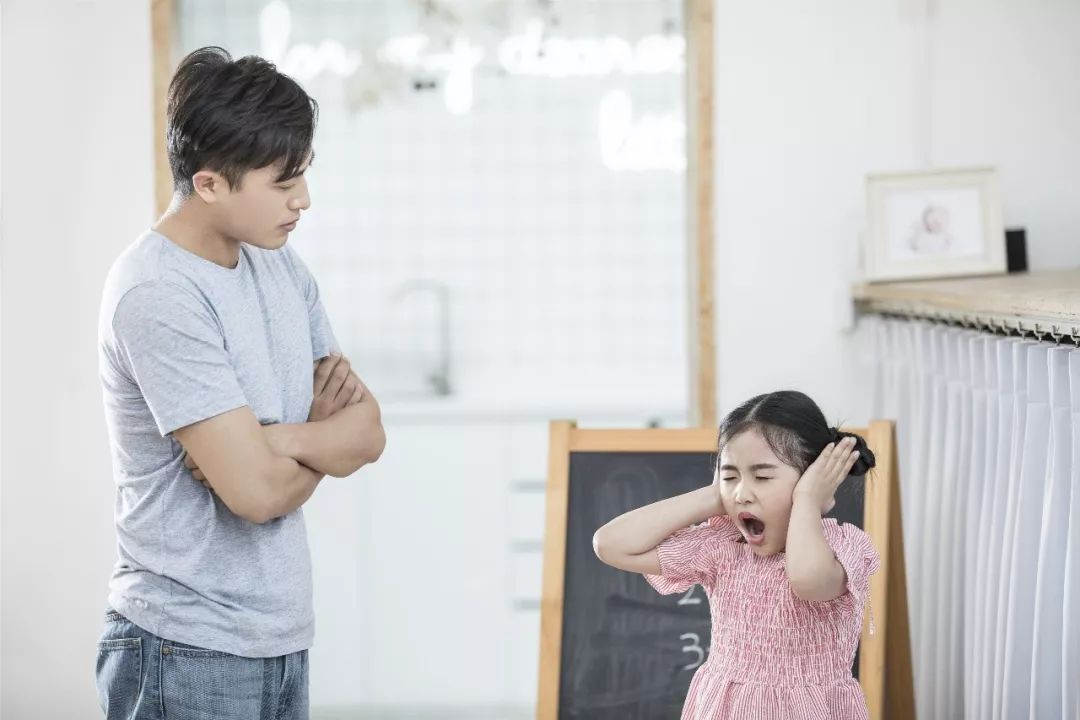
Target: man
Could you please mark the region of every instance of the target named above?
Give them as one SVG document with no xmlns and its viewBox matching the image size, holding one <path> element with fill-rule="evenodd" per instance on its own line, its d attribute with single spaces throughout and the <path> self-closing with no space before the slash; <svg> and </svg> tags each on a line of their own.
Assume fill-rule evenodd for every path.
<svg viewBox="0 0 1080 720">
<path fill-rule="evenodd" d="M 97 661 L 97 684 L 107 718 L 306 718 L 308 711 L 307 651 L 313 639 L 312 578 L 302 507 L 324 476 L 345 477 L 379 458 L 385 443 L 378 404 L 340 354 L 313 278 L 286 240 L 310 202 L 304 173 L 311 162 L 317 106 L 298 84 L 258 57 L 234 60 L 221 48 L 202 48 L 183 59 L 169 88 L 167 143 L 175 191 L 168 212 L 117 259 L 106 282 L 100 318 L 100 371 L 117 488 L 115 515 L 119 559 L 110 582 L 109 606 Z"/>
</svg>

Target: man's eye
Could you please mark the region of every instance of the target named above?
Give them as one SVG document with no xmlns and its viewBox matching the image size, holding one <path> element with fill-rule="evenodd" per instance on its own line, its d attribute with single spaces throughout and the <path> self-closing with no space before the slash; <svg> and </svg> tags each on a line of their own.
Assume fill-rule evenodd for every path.
<svg viewBox="0 0 1080 720">
<path fill-rule="evenodd" d="M 291 189 L 296 186 L 291 184 L 289 185 L 279 186 L 279 189 L 286 191 L 291 190 Z"/>
<path fill-rule="evenodd" d="M 757 475 L 756 480 L 761 481 L 765 481 L 773 479 L 774 478 L 768 477 L 758 476 Z"/>
<path fill-rule="evenodd" d="M 721 479 L 725 482 L 731 482 L 737 480 L 737 478 L 735 477 L 725 477 Z"/>
</svg>

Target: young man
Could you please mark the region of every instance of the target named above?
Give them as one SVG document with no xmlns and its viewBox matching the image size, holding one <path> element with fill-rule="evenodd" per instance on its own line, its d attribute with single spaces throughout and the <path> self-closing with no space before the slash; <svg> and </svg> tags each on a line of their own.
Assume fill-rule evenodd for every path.
<svg viewBox="0 0 1080 720">
<path fill-rule="evenodd" d="M 166 214 L 117 259 L 106 282 L 100 318 L 100 371 L 117 488 L 115 514 L 119 559 L 111 579 L 108 610 L 97 661 L 97 685 L 106 718 L 234 719 L 308 717 L 307 651 L 313 639 L 312 578 L 302 506 L 325 475 L 344 477 L 379 458 L 385 443 L 378 404 L 340 355 L 314 280 L 286 240 L 310 202 L 304 174 L 311 161 L 317 106 L 298 84 L 258 57 L 234 60 L 221 48 L 203 48 L 183 59 L 169 87 L 168 151 L 176 194 Z"/>
</svg>

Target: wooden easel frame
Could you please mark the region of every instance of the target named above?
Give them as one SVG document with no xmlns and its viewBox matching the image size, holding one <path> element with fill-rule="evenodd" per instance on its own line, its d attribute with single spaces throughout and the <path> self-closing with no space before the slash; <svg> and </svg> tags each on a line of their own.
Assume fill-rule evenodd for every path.
<svg viewBox="0 0 1080 720">
<path fill-rule="evenodd" d="M 869 612 L 864 620 L 861 642 L 859 673 L 871 720 L 907 720 L 915 718 L 907 600 L 894 422 L 874 420 L 868 428 L 845 428 L 864 437 L 879 463 L 867 478 L 863 526 L 881 557 L 881 567 L 871 579 L 871 604 L 876 622 L 875 634 L 869 634 Z M 537 720 L 558 720 L 563 623 L 570 459 L 572 452 L 713 452 L 716 446 L 716 432 L 709 428 L 610 430 L 578 429 L 572 421 L 555 421 L 550 424 L 550 433 L 544 549 Z"/>
</svg>

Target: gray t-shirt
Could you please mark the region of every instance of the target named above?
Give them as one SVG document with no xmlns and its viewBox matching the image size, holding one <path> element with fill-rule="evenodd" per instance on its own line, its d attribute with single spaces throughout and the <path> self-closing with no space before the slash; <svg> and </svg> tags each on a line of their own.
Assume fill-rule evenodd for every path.
<svg viewBox="0 0 1080 720">
<path fill-rule="evenodd" d="M 311 406 L 313 362 L 338 349 L 313 278 L 291 247 L 268 251 L 243 244 L 237 267 L 227 269 L 187 251 L 156 232 L 147 232 L 122 254 L 111 269 L 104 289 L 99 326 L 99 362 L 116 489 L 115 516 L 119 558 L 110 582 L 109 604 L 143 629 L 167 639 L 246 657 L 273 657 L 309 648 L 313 639 L 312 574 L 303 515 L 301 509 L 259 526 L 235 515 L 184 467 L 182 446 L 170 435 L 174 430 L 247 405 L 261 424 L 305 422 Z"/>
</svg>

